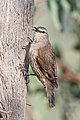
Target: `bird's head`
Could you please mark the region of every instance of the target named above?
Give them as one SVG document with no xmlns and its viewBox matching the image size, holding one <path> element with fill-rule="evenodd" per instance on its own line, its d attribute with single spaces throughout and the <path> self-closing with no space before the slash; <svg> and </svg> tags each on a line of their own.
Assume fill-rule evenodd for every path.
<svg viewBox="0 0 80 120">
<path fill-rule="evenodd" d="M 40 27 L 33 27 L 33 29 L 31 29 L 37 33 L 38 33 L 42 34 L 40 33 L 45 34 L 47 33 L 47 29 L 43 27 L 39 26 Z"/>
<path fill-rule="evenodd" d="M 47 29 L 44 27 L 38 26 L 40 27 L 33 27 L 32 31 L 33 30 L 35 34 L 35 39 L 37 39 L 37 41 L 44 41 L 45 40 L 46 42 L 47 38 Z"/>
</svg>

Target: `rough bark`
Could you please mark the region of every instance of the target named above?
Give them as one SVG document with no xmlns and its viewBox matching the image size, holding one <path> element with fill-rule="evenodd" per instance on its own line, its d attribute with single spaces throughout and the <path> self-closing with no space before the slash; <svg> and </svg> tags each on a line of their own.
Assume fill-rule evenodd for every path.
<svg viewBox="0 0 80 120">
<path fill-rule="evenodd" d="M 21 69 L 19 68 L 24 65 L 24 61 L 26 60 L 27 61 L 25 65 L 26 69 L 27 72 L 28 70 L 28 65 L 29 67 L 28 58 L 28 53 L 29 47 L 28 45 L 26 50 L 22 49 L 22 47 L 27 45 L 29 40 L 28 37 L 32 38 L 31 31 L 32 33 L 32 25 L 33 7 L 33 0 L 0 0 L 0 120 L 24 120 L 25 118 L 26 97 L 26 87 L 24 77 Z"/>
</svg>

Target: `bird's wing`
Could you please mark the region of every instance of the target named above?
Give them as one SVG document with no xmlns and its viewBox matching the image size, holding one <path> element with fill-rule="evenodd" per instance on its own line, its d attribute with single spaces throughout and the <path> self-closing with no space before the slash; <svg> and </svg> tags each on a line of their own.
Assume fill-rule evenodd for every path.
<svg viewBox="0 0 80 120">
<path fill-rule="evenodd" d="M 58 87 L 57 80 L 56 66 L 55 55 L 53 51 L 51 46 L 50 45 L 46 45 L 48 46 L 43 47 L 38 50 L 38 55 L 36 59 L 36 61 L 39 66 L 39 68 L 42 72 L 45 77 L 56 87 Z"/>
</svg>

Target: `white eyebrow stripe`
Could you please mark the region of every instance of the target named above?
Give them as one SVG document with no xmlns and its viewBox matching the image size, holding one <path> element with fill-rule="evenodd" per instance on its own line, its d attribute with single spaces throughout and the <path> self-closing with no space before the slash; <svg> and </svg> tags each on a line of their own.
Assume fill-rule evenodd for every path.
<svg viewBox="0 0 80 120">
<path fill-rule="evenodd" d="M 38 30 L 42 32 L 48 33 L 47 32 L 47 31 L 48 30 L 39 28 Z"/>
</svg>

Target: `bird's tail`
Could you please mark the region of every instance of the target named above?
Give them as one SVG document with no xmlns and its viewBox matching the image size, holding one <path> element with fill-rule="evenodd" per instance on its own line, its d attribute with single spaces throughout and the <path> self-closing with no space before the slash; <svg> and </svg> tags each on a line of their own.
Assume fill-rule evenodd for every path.
<svg viewBox="0 0 80 120">
<path fill-rule="evenodd" d="M 47 94 L 49 105 L 50 107 L 54 107 L 55 105 L 55 99 L 54 92 L 54 88 L 53 90 L 49 90 L 48 89 Z"/>
<path fill-rule="evenodd" d="M 54 90 L 54 86 L 50 83 L 52 82 L 46 81 L 45 88 L 48 99 L 49 105 L 50 107 L 54 107 L 55 105 L 55 101 Z"/>
</svg>

